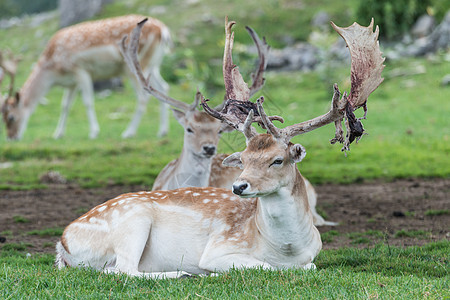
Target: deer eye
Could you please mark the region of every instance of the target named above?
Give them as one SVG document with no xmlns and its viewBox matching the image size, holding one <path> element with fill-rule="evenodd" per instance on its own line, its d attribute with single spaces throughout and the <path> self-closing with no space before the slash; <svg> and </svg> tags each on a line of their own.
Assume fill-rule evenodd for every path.
<svg viewBox="0 0 450 300">
<path fill-rule="evenodd" d="M 185 130 L 189 133 L 193 133 L 194 131 L 190 128 L 189 127 Z"/>
<path fill-rule="evenodd" d="M 281 165 L 283 163 L 283 159 L 279 158 L 277 160 L 276 158 L 270 166 L 275 165 Z"/>
</svg>

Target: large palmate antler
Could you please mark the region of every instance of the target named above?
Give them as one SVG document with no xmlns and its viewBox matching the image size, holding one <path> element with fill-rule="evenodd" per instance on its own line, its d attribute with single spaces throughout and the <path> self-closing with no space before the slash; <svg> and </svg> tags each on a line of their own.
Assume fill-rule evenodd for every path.
<svg viewBox="0 0 450 300">
<path fill-rule="evenodd" d="M 181 110 L 184 111 L 195 109 L 199 102 L 203 97 L 199 91 L 197 92 L 194 103 L 191 106 L 186 103 L 167 96 L 150 85 L 150 78 L 145 77 L 141 68 L 138 57 L 139 40 L 142 28 L 148 20 L 147 18 L 137 24 L 137 26 L 133 29 L 127 45 L 128 36 L 126 35 L 123 37 L 119 45 L 119 48 L 124 58 L 124 59 L 132 73 L 134 74 L 142 88 L 157 99 Z"/>
<path fill-rule="evenodd" d="M 255 115 L 252 119 L 252 122 L 257 122 L 264 126 L 258 112 L 256 103 L 249 101 L 250 97 L 260 90 L 264 84 L 265 80 L 263 74 L 267 66 L 267 57 L 270 47 L 266 42 L 265 39 L 261 40 L 254 30 L 247 26 L 246 28 L 253 40 L 257 48 L 259 59 L 257 70 L 252 75 L 253 82 L 251 87 L 249 88 L 239 71 L 239 68 L 233 64 L 232 57 L 232 51 L 234 40 L 234 33 L 231 29 L 236 22 L 232 21 L 228 23 L 228 16 L 225 19 L 225 32 L 226 38 L 225 43 L 223 63 L 223 74 L 226 93 L 225 100 L 222 110 L 218 111 L 210 108 L 206 102 L 209 100 L 202 100 L 202 105 L 205 111 L 214 117 L 223 121 L 237 130 L 242 131 L 244 122 L 247 120 L 248 113 L 253 110 Z M 270 119 L 284 122 L 283 118 L 276 116 L 271 116 Z"/>
<path fill-rule="evenodd" d="M 368 27 L 363 27 L 356 23 L 346 28 L 341 28 L 332 23 L 333 28 L 343 37 L 349 48 L 351 55 L 351 91 L 349 97 L 345 92 L 342 96 L 336 83 L 334 86 L 334 92 L 330 111 L 323 115 L 304 122 L 288 126 L 282 129 L 277 128 L 272 122 L 270 118 L 266 115 L 262 106 L 263 98 L 257 99 L 257 108 L 265 127 L 269 133 L 287 144 L 293 137 L 316 129 L 330 123 L 335 122 L 336 130 L 335 138 L 330 141 L 334 144 L 337 141 L 344 143 L 343 151 L 349 150 L 350 143 L 362 135 L 364 130 L 360 121 L 354 115 L 353 111 L 360 107 L 364 107 L 366 112 L 366 104 L 368 96 L 380 85 L 383 80 L 381 73 L 384 67 L 383 63 L 384 59 L 379 48 L 379 44 L 377 39 L 379 30 L 377 25 L 375 32 L 373 32 L 373 19 Z M 241 126 L 241 131 L 245 133 L 248 140 L 256 133 L 248 127 L 251 125 L 247 122 Z M 347 133 L 344 141 L 341 121 L 345 118 Z M 252 114 L 248 114 L 250 119 Z"/>
</svg>

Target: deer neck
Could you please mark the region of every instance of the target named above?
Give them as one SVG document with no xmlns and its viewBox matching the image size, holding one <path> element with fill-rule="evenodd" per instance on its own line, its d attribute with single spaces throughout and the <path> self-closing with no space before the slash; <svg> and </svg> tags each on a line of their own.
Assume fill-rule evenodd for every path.
<svg viewBox="0 0 450 300">
<path fill-rule="evenodd" d="M 31 73 L 24 84 L 20 90 L 20 98 L 19 105 L 21 116 L 20 120 L 21 123 L 19 129 L 20 135 L 25 128 L 29 118 L 35 109 L 41 99 L 45 96 L 52 85 L 53 85 L 55 76 L 53 71 L 49 69 L 45 68 L 43 61 L 39 61 L 33 69 Z"/>
<path fill-rule="evenodd" d="M 290 256 L 297 256 L 302 254 L 305 250 L 305 245 L 311 245 L 312 248 L 321 247 L 320 236 L 316 228 L 313 224 L 313 218 L 309 208 L 305 186 L 303 178 L 295 167 L 295 179 L 291 180 L 289 185 L 281 188 L 277 191 L 271 194 L 259 197 L 257 213 L 255 221 L 263 243 L 271 247 L 277 255 Z M 319 244 L 310 242 L 318 239 Z"/>
<path fill-rule="evenodd" d="M 177 169 L 177 174 L 186 174 L 190 177 L 189 180 L 189 185 L 197 187 L 206 187 L 208 186 L 211 169 L 212 157 L 206 157 L 198 155 L 192 151 L 184 147 L 179 159 L 179 163 Z"/>
</svg>

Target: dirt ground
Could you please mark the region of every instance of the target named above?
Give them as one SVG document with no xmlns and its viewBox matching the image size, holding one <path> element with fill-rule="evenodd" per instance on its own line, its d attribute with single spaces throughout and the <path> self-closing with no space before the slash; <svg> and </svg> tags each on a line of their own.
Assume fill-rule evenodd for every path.
<svg viewBox="0 0 450 300">
<path fill-rule="evenodd" d="M 345 185 L 317 185 L 319 211 L 325 212 L 328 220 L 340 223 L 335 227 L 326 226 L 319 227 L 324 243 L 324 249 L 336 248 L 345 246 L 368 247 L 379 242 L 400 246 L 420 245 L 433 241 L 450 238 L 450 179 L 412 179 L 389 182 L 364 183 Z M 24 191 L 0 191 L 0 249 L 9 244 L 21 244 L 28 247 L 24 250 L 30 253 L 54 253 L 54 244 L 60 238 L 51 234 L 42 236 L 29 234 L 33 230 L 42 230 L 52 228 L 63 228 L 90 208 L 123 193 L 149 189 L 144 186 L 111 186 L 106 188 L 88 189 L 66 185 L 52 185 L 47 189 Z"/>
</svg>

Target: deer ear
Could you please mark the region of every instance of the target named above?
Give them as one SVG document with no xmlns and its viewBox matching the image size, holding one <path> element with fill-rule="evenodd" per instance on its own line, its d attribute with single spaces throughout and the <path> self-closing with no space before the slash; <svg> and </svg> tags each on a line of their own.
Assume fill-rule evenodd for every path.
<svg viewBox="0 0 450 300">
<path fill-rule="evenodd" d="M 186 114 L 185 113 L 181 111 L 176 109 L 172 109 L 173 113 L 174 116 L 181 126 L 182 125 L 184 128 L 185 124 L 185 118 Z"/>
<path fill-rule="evenodd" d="M 304 147 L 302 145 L 298 144 L 295 144 L 291 146 L 289 150 L 291 158 L 291 160 L 295 163 L 297 163 L 303 160 L 306 155 L 306 151 Z"/>
<path fill-rule="evenodd" d="M 241 158 L 241 152 L 236 152 L 224 159 L 222 163 L 224 166 L 233 167 L 238 167 L 242 169 L 243 165 L 240 158 Z"/>
</svg>

